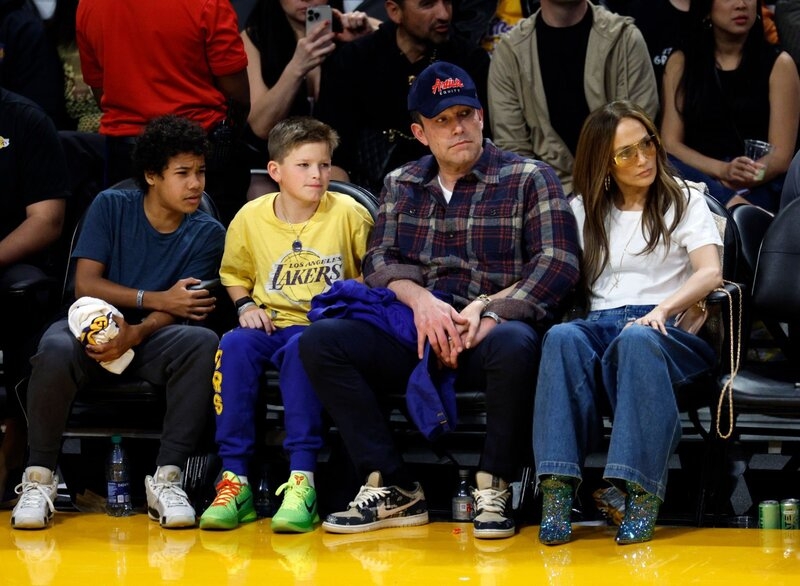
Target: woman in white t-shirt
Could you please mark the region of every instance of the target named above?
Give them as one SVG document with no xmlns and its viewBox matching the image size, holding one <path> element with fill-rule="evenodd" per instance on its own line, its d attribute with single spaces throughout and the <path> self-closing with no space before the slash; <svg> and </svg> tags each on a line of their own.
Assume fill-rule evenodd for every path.
<svg viewBox="0 0 800 586">
<path fill-rule="evenodd" d="M 553 326 L 544 340 L 534 411 L 534 451 L 544 499 L 539 541 L 550 545 L 568 542 L 571 535 L 570 510 L 588 445 L 602 430 L 602 405 L 610 404 L 613 424 L 604 477 L 626 493 L 626 511 L 615 541 L 622 544 L 651 540 L 657 515 L 665 493 L 669 458 L 680 439 L 681 427 L 672 385 L 705 374 L 716 361 L 712 348 L 700 338 L 675 326 L 676 317 L 705 297 L 721 283 L 720 236 L 701 191 L 673 177 L 654 124 L 642 109 L 628 101 L 615 101 L 593 112 L 586 120 L 579 139 L 574 170 L 576 193 L 572 206 L 578 224 L 582 250 L 582 273 L 589 312 L 587 318 Z"/>
</svg>

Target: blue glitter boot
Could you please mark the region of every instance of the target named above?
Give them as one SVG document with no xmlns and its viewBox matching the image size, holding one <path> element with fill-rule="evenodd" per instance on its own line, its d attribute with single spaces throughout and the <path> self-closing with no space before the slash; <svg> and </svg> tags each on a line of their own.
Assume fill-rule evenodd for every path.
<svg viewBox="0 0 800 586">
<path fill-rule="evenodd" d="M 627 496 L 625 514 L 616 536 L 616 542 L 621 545 L 645 542 L 652 539 L 661 500 L 655 495 L 648 493 L 640 486 L 630 481 L 626 481 Z"/>
<path fill-rule="evenodd" d="M 572 531 L 570 517 L 573 499 L 573 488 L 572 479 L 568 477 L 552 475 L 541 481 L 541 485 L 543 497 L 542 518 L 539 533 L 540 542 L 547 545 L 556 545 L 566 543 L 570 541 Z"/>
</svg>

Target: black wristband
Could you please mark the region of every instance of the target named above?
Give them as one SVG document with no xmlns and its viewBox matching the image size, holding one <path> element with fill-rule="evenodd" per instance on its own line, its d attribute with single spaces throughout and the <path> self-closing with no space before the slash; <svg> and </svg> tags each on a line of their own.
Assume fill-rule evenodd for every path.
<svg viewBox="0 0 800 586">
<path fill-rule="evenodd" d="M 244 305 L 248 303 L 254 303 L 254 300 L 249 296 L 245 296 L 238 299 L 234 302 L 235 307 L 237 310 L 239 309 Z"/>
</svg>

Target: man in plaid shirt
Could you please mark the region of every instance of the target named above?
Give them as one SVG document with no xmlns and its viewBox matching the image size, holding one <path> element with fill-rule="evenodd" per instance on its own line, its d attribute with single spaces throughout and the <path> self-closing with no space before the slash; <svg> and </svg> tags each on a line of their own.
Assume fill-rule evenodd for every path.
<svg viewBox="0 0 800 586">
<path fill-rule="evenodd" d="M 482 388 L 486 391 L 487 431 L 476 477 L 474 533 L 477 538 L 505 538 L 515 533 L 508 482 L 530 458 L 532 409 L 541 338 L 546 328 L 559 317 L 560 305 L 579 279 L 578 244 L 575 222 L 555 172 L 548 165 L 500 150 L 482 137 L 483 113 L 473 82 L 464 70 L 445 62 L 436 62 L 422 72 L 411 87 L 408 102 L 414 136 L 433 153 L 393 171 L 385 180 L 380 212 L 362 269 L 368 286 L 387 288 L 412 311 L 418 339 L 415 349 L 375 324 L 349 319 L 329 319 L 313 323 L 300 339 L 300 355 L 316 391 L 337 426 L 358 472 L 368 479 L 346 511 L 329 515 L 322 526 L 330 532 L 353 533 L 388 527 L 424 524 L 429 520 L 424 493 L 402 461 L 377 401 L 379 394 L 403 389 L 428 347 L 444 368 L 455 370 L 455 390 Z"/>
</svg>

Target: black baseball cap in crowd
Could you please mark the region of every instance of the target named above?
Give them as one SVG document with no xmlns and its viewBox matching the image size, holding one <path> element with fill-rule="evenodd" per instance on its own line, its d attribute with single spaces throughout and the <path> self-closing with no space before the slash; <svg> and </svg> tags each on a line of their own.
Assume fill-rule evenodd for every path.
<svg viewBox="0 0 800 586">
<path fill-rule="evenodd" d="M 410 89 L 408 97 L 408 108 L 410 112 L 416 111 L 426 118 L 432 118 L 451 106 L 459 105 L 472 107 L 481 110 L 482 106 L 477 96 L 477 91 L 474 83 L 467 72 L 455 65 L 441 60 L 430 65 L 417 76 Z"/>
</svg>

